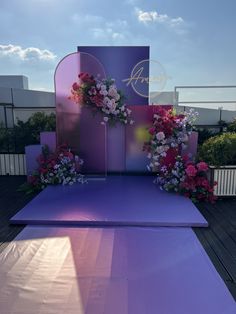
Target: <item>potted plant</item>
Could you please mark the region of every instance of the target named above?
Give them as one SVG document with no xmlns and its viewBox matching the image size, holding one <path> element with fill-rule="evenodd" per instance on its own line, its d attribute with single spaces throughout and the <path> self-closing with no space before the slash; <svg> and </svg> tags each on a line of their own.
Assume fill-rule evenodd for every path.
<svg viewBox="0 0 236 314">
<path fill-rule="evenodd" d="M 225 133 L 210 138 L 203 143 L 200 148 L 199 153 L 199 159 L 205 161 L 210 165 L 211 173 L 211 181 L 217 181 L 217 186 L 215 187 L 214 194 L 218 196 L 236 196 L 236 133 Z"/>
</svg>

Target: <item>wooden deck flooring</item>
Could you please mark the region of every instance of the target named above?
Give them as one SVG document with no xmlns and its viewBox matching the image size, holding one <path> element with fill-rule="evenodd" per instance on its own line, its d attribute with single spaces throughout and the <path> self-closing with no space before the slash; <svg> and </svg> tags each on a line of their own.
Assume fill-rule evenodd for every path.
<svg viewBox="0 0 236 314">
<path fill-rule="evenodd" d="M 227 286 L 236 301 L 236 199 L 223 199 L 225 200 L 220 200 L 215 204 L 199 204 L 197 206 L 201 212 L 210 224 L 210 228 L 195 228 L 193 229 L 205 249 L 211 260 Z M 25 177 L 19 176 L 0 176 L 0 253 L 7 246 L 24 227 L 25 226 L 11 225 L 9 223 L 9 219 L 32 199 L 34 196 L 27 196 L 22 193 L 17 191 L 18 187 L 25 181 Z"/>
</svg>

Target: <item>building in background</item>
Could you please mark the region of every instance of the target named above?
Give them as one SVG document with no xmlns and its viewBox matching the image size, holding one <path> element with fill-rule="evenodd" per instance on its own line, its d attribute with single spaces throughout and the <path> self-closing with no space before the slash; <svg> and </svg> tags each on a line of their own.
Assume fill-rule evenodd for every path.
<svg viewBox="0 0 236 314">
<path fill-rule="evenodd" d="M 11 128 L 18 119 L 25 121 L 34 113 L 39 111 L 49 114 L 55 111 L 55 93 L 50 92 L 31 90 L 28 87 L 28 77 L 21 75 L 2 75 L 0 78 L 0 125 L 6 127 Z M 199 117 L 196 124 L 201 125 L 216 125 L 220 119 L 230 123 L 236 116 L 236 110 L 231 106 L 232 110 L 226 110 L 227 103 L 223 110 L 219 104 L 219 109 L 213 108 L 211 110 L 209 103 L 206 109 L 206 105 L 207 104 L 196 105 L 195 108 L 199 113 Z M 182 98 L 182 91 L 175 92 L 173 91 L 165 91 L 161 92 L 150 92 L 150 104 L 160 104 L 164 105 L 169 104 L 173 104 L 181 111 L 189 107 L 186 102 L 186 106 L 179 104 L 180 95 Z M 194 108 L 194 105 L 190 106 Z"/>
<path fill-rule="evenodd" d="M 51 112 L 55 112 L 55 96 L 53 92 L 48 92 L 32 90 L 28 90 L 28 77 L 21 75 L 5 75 L 0 77 L 0 123 L 6 127 L 12 127 L 17 120 L 18 119 L 25 121 L 34 113 L 37 111 L 41 111 L 50 114 Z"/>
<path fill-rule="evenodd" d="M 228 123 L 236 118 L 236 110 L 235 106 L 231 103 L 223 103 L 224 107 L 220 104 L 215 104 L 213 100 L 212 103 L 208 103 L 200 102 L 195 105 L 186 103 L 186 104 L 179 103 L 179 99 L 181 95 L 181 92 L 167 91 L 161 92 L 150 92 L 150 104 L 156 104 L 165 105 L 170 104 L 174 105 L 177 111 L 182 111 L 187 110 L 193 107 L 199 114 L 198 118 L 196 122 L 197 125 L 206 126 L 210 126 L 217 125 L 220 120 L 222 120 Z M 196 100 L 193 98 L 189 97 L 189 100 Z M 229 108 L 228 110 L 225 108 Z"/>
</svg>

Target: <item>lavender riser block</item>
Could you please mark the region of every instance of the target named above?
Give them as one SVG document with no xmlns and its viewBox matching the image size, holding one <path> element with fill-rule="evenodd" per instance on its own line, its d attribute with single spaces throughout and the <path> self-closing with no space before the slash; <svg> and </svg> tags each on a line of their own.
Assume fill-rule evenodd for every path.
<svg viewBox="0 0 236 314">
<path fill-rule="evenodd" d="M 78 184 L 71 186 L 49 186 L 29 203 L 11 219 L 11 223 L 20 224 L 51 224 L 58 225 L 63 224 L 67 225 L 100 226 L 109 226 L 118 225 L 127 226 L 131 225 L 142 226 L 189 226 L 208 227 L 207 222 L 194 205 L 188 198 L 162 191 L 153 183 L 153 178 L 146 176 L 108 176 L 106 181 L 89 181 L 89 183 L 84 185 Z"/>
</svg>

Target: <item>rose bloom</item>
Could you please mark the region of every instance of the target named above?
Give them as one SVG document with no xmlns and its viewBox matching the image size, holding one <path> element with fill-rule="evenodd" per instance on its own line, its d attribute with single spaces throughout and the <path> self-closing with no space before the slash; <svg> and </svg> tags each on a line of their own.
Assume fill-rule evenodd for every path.
<svg viewBox="0 0 236 314">
<path fill-rule="evenodd" d="M 157 140 L 161 141 L 162 140 L 165 138 L 165 134 L 162 132 L 158 132 L 156 135 Z"/>
<path fill-rule="evenodd" d="M 190 177 L 194 177 L 197 173 L 197 169 L 194 167 L 196 166 L 190 165 L 189 164 L 185 170 L 186 174 Z"/>
<path fill-rule="evenodd" d="M 200 162 L 196 165 L 198 170 L 201 171 L 207 171 L 208 169 L 208 165 L 204 162 Z"/>
<path fill-rule="evenodd" d="M 152 135 L 156 134 L 155 133 L 155 128 L 153 127 L 149 129 L 149 133 Z"/>
</svg>

